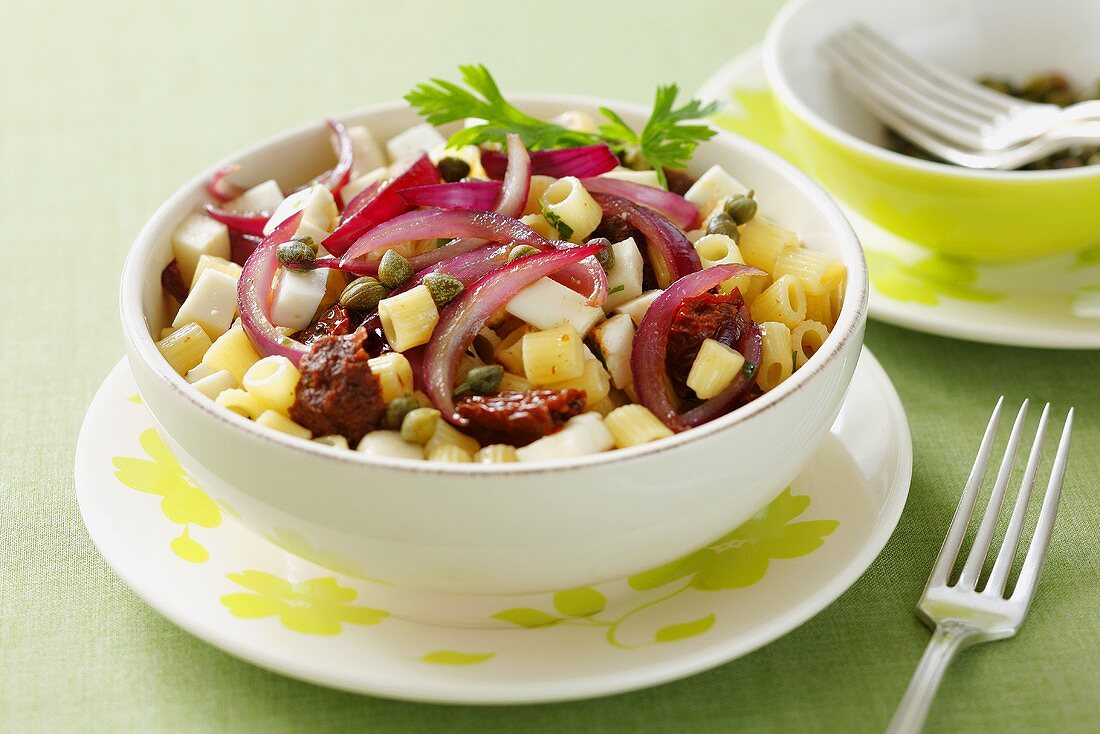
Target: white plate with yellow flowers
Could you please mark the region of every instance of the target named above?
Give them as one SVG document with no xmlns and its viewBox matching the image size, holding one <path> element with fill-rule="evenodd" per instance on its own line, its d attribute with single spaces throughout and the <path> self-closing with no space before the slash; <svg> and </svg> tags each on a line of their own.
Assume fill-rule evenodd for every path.
<svg viewBox="0 0 1100 734">
<path fill-rule="evenodd" d="M 78 442 L 75 471 L 79 506 L 91 537 L 115 572 L 148 604 L 182 628 L 230 654 L 288 676 L 349 691 L 420 701 L 493 704 L 554 701 L 598 696 L 650 686 L 706 670 L 750 652 L 807 621 L 849 588 L 878 555 L 900 519 L 911 477 L 912 449 L 906 418 L 894 388 L 878 363 L 864 350 L 840 414 L 804 473 L 758 515 L 708 546 L 659 568 L 593 587 L 518 597 L 435 597 L 407 592 L 364 577 L 353 563 L 286 531 L 258 537 L 236 521 L 232 507 L 217 504 L 182 471 L 140 399 L 125 359 L 108 375 L 89 408 Z M 442 604 L 459 625 L 426 622 Z"/>
<path fill-rule="evenodd" d="M 973 341 L 1028 347 L 1079 349 L 1100 349 L 1100 244 L 1075 253 L 1010 264 L 981 263 L 940 255 L 888 232 L 840 203 L 864 247 L 870 279 L 869 316 L 910 329 Z M 716 126 L 752 140 L 799 163 L 788 142 L 765 75 L 761 47 L 753 47 L 722 67 L 704 83 L 696 96 L 706 101 L 719 101 L 725 106 L 711 121 Z"/>
</svg>

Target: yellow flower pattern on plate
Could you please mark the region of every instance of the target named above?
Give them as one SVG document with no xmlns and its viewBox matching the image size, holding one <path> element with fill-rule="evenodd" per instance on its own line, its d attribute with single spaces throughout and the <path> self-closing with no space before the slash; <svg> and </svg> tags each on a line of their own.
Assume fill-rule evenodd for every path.
<svg viewBox="0 0 1100 734">
<path fill-rule="evenodd" d="M 820 547 L 840 524 L 834 520 L 815 520 L 791 522 L 807 510 L 811 501 L 808 496 L 794 495 L 789 488 L 749 521 L 708 546 L 662 566 L 628 577 L 628 583 L 635 591 L 648 591 L 688 579 L 669 593 L 641 604 L 614 619 L 602 619 L 596 616 L 606 607 L 606 599 L 598 590 L 587 587 L 556 593 L 552 601 L 557 614 L 534 608 L 505 609 L 492 617 L 525 629 L 560 624 L 572 624 L 603 628 L 607 643 L 624 649 L 674 641 L 703 634 L 715 625 L 716 619 L 713 614 L 663 627 L 655 631 L 650 640 L 633 644 L 621 643 L 617 634 L 622 624 L 639 613 L 671 599 L 690 589 L 701 591 L 731 590 L 748 587 L 762 580 L 772 559 L 791 559 L 806 555 Z"/>
<path fill-rule="evenodd" d="M 294 583 L 266 572 L 254 570 L 247 570 L 240 573 L 229 574 L 227 578 L 249 591 L 227 594 L 220 599 L 234 616 L 249 619 L 277 616 L 284 627 L 297 632 L 320 635 L 335 635 L 341 632 L 344 624 L 376 625 L 389 615 L 386 611 L 350 604 L 358 598 L 356 590 L 340 585 L 334 577 L 323 577 Z"/>
<path fill-rule="evenodd" d="M 119 481 L 126 486 L 139 491 L 161 496 L 161 511 L 169 521 L 183 526 L 182 534 L 171 541 L 170 548 L 181 559 L 194 563 L 204 563 L 210 557 L 205 547 L 190 536 L 191 525 L 207 528 L 217 527 L 222 521 L 221 511 L 205 492 L 193 483 L 154 428 L 148 428 L 139 435 L 139 443 L 150 458 L 113 457 L 112 461 Z"/>
</svg>

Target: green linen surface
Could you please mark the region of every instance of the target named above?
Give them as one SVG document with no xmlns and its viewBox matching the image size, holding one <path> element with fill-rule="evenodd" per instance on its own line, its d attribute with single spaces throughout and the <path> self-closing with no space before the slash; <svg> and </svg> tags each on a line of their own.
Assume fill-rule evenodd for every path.
<svg viewBox="0 0 1100 734">
<path fill-rule="evenodd" d="M 185 179 L 228 152 L 289 126 L 398 96 L 427 75 L 453 76 L 457 62 L 485 61 L 506 89 L 582 92 L 648 103 L 655 83 L 675 80 L 690 92 L 727 59 L 760 39 L 778 0 L 689 1 L 673 4 L 563 0 L 549 4 L 458 2 L 65 2 L 0 0 L 0 341 L 3 357 L 0 480 L 0 732 L 172 731 L 575 732 L 882 731 L 929 636 L 912 611 L 970 465 L 981 427 L 1001 391 L 1014 400 L 1029 396 L 1079 408 L 1075 444 L 1053 548 L 1032 615 L 1017 639 L 966 651 L 949 673 L 929 722 L 929 731 L 1096 731 L 1100 724 L 1100 495 L 1100 352 L 1040 351 L 969 344 L 871 323 L 866 340 L 895 381 L 911 420 L 916 462 L 908 508 L 884 553 L 854 587 L 815 619 L 756 653 L 685 681 L 600 700 L 532 707 L 476 708 L 400 703 L 329 691 L 257 669 L 190 637 L 145 606 L 104 564 L 82 526 L 74 495 L 71 463 L 81 418 L 99 383 L 123 352 L 116 310 L 116 284 L 129 243 L 153 209 Z"/>
</svg>

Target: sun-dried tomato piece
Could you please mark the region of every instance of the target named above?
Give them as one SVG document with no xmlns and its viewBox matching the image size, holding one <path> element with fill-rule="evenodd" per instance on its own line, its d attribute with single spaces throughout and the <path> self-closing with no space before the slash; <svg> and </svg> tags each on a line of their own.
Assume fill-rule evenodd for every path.
<svg viewBox="0 0 1100 734">
<path fill-rule="evenodd" d="M 182 304 L 187 297 L 189 292 L 189 287 L 183 280 L 178 261 L 174 259 L 163 270 L 161 276 L 162 289 L 170 295 L 181 304 Z"/>
<path fill-rule="evenodd" d="M 299 366 L 301 377 L 297 386 L 295 402 L 290 409 L 291 418 L 317 435 L 341 435 L 354 445 L 369 431 L 378 426 L 385 411 L 385 406 L 378 377 L 373 374 L 368 363 L 370 356 L 363 348 L 368 338 L 367 329 L 361 328 L 351 334 L 321 336 L 312 343 L 310 352 L 303 357 Z"/>
<path fill-rule="evenodd" d="M 554 390 L 540 389 L 522 392 L 507 391 L 492 395 L 473 395 L 462 400 L 456 404 L 456 416 L 469 423 L 463 429 L 478 439 L 482 444 L 505 443 L 520 446 L 525 445 L 543 436 L 556 431 L 570 418 L 583 412 L 586 399 L 584 391 L 575 389 Z"/>
<path fill-rule="evenodd" d="M 665 167 L 664 170 L 669 191 L 683 196 L 697 180 L 684 170 Z"/>
<path fill-rule="evenodd" d="M 666 356 L 666 368 L 675 393 L 683 401 L 690 403 L 697 402 L 698 398 L 686 384 L 687 377 L 702 344 L 707 339 L 713 339 L 734 348 L 749 322 L 749 317 L 743 300 L 738 291 L 724 295 L 705 293 L 685 299 L 679 307 L 670 328 Z"/>
</svg>

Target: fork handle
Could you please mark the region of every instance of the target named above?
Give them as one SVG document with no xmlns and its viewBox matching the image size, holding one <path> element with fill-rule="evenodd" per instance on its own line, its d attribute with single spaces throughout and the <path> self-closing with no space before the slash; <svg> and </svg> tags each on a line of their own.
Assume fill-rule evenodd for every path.
<svg viewBox="0 0 1100 734">
<path fill-rule="evenodd" d="M 936 693 L 949 664 L 957 653 L 975 632 L 970 628 L 955 622 L 938 623 L 931 639 L 916 669 L 904 696 L 888 728 L 888 734 L 915 734 L 921 731 Z"/>
</svg>

